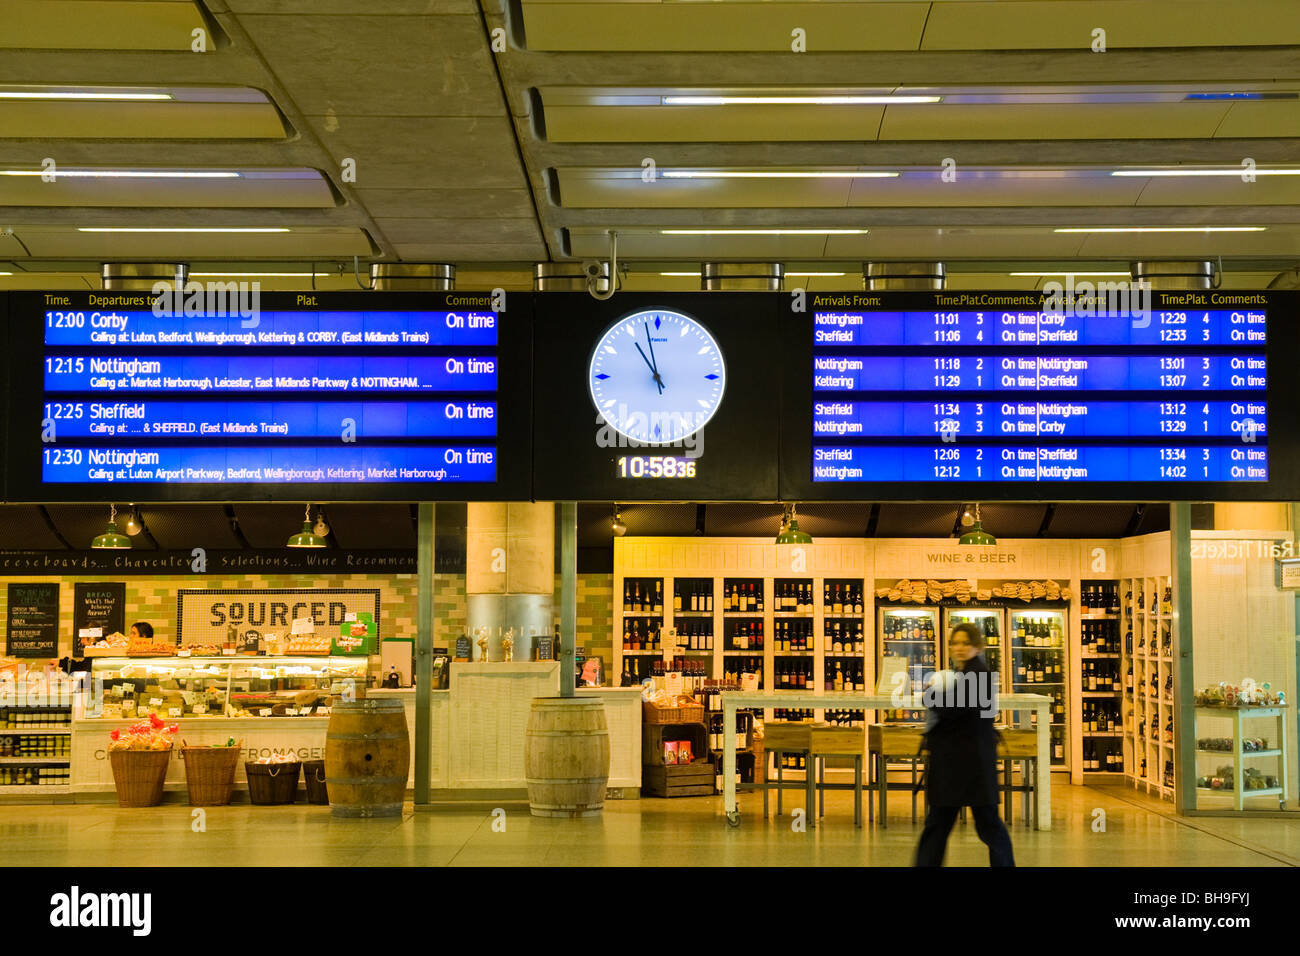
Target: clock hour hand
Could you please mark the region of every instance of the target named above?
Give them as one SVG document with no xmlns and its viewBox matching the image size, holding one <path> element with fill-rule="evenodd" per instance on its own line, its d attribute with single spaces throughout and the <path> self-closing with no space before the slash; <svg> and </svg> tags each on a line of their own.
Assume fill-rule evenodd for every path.
<svg viewBox="0 0 1300 956">
<path fill-rule="evenodd" d="M 644 350 L 640 347 L 639 343 L 634 343 L 645 362 L 652 372 L 652 376 L 658 387 L 660 394 L 662 393 L 664 386 L 661 378 L 651 361 L 647 356 Z"/>
<path fill-rule="evenodd" d="M 643 322 L 643 326 L 645 330 L 650 353 L 651 363 L 653 367 L 654 379 L 658 385 L 660 394 L 662 394 L 664 388 L 664 384 L 660 375 L 657 369 L 657 359 L 654 353 L 653 344 L 653 340 L 648 326 L 648 322 Z"/>
</svg>

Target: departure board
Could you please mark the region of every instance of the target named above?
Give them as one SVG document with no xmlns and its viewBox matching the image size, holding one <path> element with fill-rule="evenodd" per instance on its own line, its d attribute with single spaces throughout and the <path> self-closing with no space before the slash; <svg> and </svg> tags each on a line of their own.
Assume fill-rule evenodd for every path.
<svg viewBox="0 0 1300 956">
<path fill-rule="evenodd" d="M 1264 293 L 1156 293 L 1149 309 L 1116 313 L 1092 302 L 1045 309 L 1040 295 L 918 294 L 873 297 L 880 307 L 856 308 L 868 295 L 809 296 L 808 316 L 795 325 L 806 338 L 807 374 L 786 386 L 808 403 L 786 428 L 808 426 L 802 475 L 783 467 L 783 494 L 797 486 L 801 497 L 929 497 L 948 485 L 956 497 L 1044 498 L 1139 497 L 1175 499 L 1195 495 L 1254 498 L 1278 497 L 1270 441 L 1279 391 L 1286 391 L 1286 409 L 1293 408 L 1294 386 L 1278 389 L 1273 356 L 1285 354 L 1274 340 L 1277 310 Z"/>
<path fill-rule="evenodd" d="M 15 297 L 12 341 L 39 407 L 18 400 L 11 409 L 11 429 L 28 438 L 39 424 L 39 442 L 26 444 L 33 483 L 11 468 L 11 494 L 74 499 L 109 495 L 129 500 L 277 497 L 300 499 L 459 498 L 483 491 L 504 498 L 528 498 L 529 315 L 495 311 L 489 294 L 353 293 L 267 294 L 258 313 L 160 315 L 144 292 Z"/>
</svg>

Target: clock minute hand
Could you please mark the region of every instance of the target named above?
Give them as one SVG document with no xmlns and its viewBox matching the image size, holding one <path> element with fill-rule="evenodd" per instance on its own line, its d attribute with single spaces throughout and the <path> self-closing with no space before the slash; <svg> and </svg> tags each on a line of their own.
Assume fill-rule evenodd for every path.
<svg viewBox="0 0 1300 956">
<path fill-rule="evenodd" d="M 664 386 L 661 378 L 651 361 L 639 344 L 634 342 L 634 344 L 637 348 L 643 359 L 652 372 L 652 376 L 658 387 L 660 394 L 662 393 Z"/>
<path fill-rule="evenodd" d="M 648 322 L 643 322 L 643 327 L 646 333 L 647 341 L 650 351 L 650 356 L 654 374 L 654 378 L 659 388 L 661 395 L 665 386 L 657 369 L 657 359 L 654 352 L 653 345 L 653 340 L 648 326 Z"/>
</svg>

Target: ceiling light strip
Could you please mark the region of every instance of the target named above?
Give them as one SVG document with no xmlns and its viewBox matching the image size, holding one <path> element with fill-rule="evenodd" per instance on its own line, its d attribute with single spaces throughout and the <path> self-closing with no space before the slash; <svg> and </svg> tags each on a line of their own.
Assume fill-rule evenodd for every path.
<svg viewBox="0 0 1300 956">
<path fill-rule="evenodd" d="M 1241 177 L 1250 175 L 1255 176 L 1289 176 L 1300 175 L 1300 169 L 1290 168 L 1276 169 L 1251 168 L 1243 166 L 1234 168 L 1177 168 L 1130 170 L 1114 170 L 1109 174 L 1114 177 L 1151 178 L 1162 177 Z"/>
<path fill-rule="evenodd" d="M 85 233 L 287 233 L 291 230 L 286 227 L 78 227 L 77 231 Z"/>
<path fill-rule="evenodd" d="M 719 170 L 669 170 L 660 172 L 659 177 L 669 179 L 851 179 L 896 178 L 902 174 L 896 171 L 745 171 Z"/>
<path fill-rule="evenodd" d="M 25 100 L 106 101 L 168 101 L 173 99 L 173 95 L 166 93 L 105 92 L 79 91 L 46 91 L 0 90 L 0 100 Z"/>
<path fill-rule="evenodd" d="M 689 236 L 767 236 L 860 235 L 865 234 L 869 231 L 865 229 L 833 228 L 801 229 L 762 228 L 714 229 L 703 228 L 699 229 L 660 229 L 660 235 Z"/>
<path fill-rule="evenodd" d="M 666 95 L 661 98 L 663 105 L 706 106 L 733 105 L 908 105 L 931 104 L 941 102 L 942 96 L 924 95 L 792 95 L 780 96 L 687 95 Z"/>
<path fill-rule="evenodd" d="M 1065 227 L 1055 228 L 1052 232 L 1061 234 L 1096 233 L 1108 234 L 1131 233 L 1237 233 L 1265 231 L 1267 227 L 1261 226 L 1139 226 L 1130 227 Z"/>
<path fill-rule="evenodd" d="M 169 179 L 223 179 L 240 178 L 241 174 L 233 171 L 169 171 L 61 169 L 54 167 L 48 170 L 0 170 L 0 176 L 23 177 L 49 177 L 55 180 L 62 178 L 110 178 Z"/>
</svg>

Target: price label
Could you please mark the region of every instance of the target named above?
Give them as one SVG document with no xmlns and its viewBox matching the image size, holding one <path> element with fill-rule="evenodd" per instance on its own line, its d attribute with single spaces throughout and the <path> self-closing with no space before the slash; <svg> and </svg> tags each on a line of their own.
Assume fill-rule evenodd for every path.
<svg viewBox="0 0 1300 956">
<path fill-rule="evenodd" d="M 159 698 L 149 698 L 149 706 L 154 708 L 158 708 L 162 707 L 164 703 L 163 699 Z"/>
<path fill-rule="evenodd" d="M 192 708 L 192 713 L 196 716 L 206 715 L 207 711 L 207 706 L 200 704 L 195 704 Z"/>
<path fill-rule="evenodd" d="M 272 708 L 260 708 L 258 711 L 259 716 L 263 717 L 267 717 L 272 715 Z"/>
<path fill-rule="evenodd" d="M 183 714 L 183 708 L 179 707 L 171 707 L 168 711 L 169 716 L 173 718 L 180 718 Z"/>
<path fill-rule="evenodd" d="M 188 649 L 179 649 L 176 656 L 181 657 L 190 657 L 192 652 Z"/>
<path fill-rule="evenodd" d="M 231 647 L 223 647 L 222 652 L 223 656 L 235 656 L 236 652 L 235 648 Z"/>
</svg>

